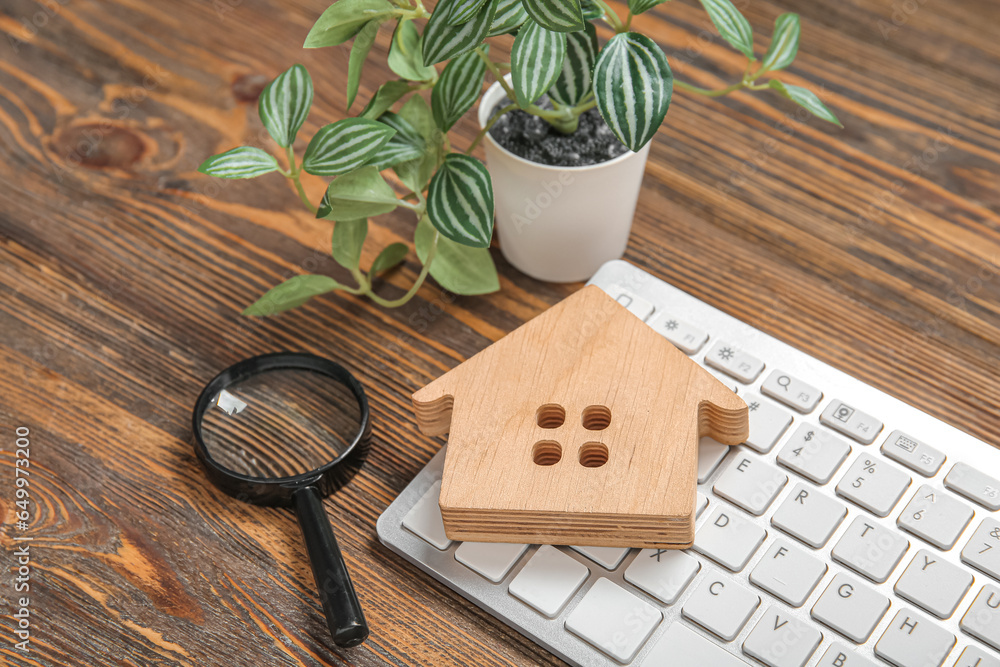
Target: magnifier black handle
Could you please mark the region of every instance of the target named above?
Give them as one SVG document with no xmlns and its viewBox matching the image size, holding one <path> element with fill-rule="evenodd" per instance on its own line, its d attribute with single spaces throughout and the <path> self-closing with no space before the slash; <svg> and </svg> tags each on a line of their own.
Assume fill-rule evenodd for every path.
<svg viewBox="0 0 1000 667">
<path fill-rule="evenodd" d="M 299 522 L 303 532 L 313 572 L 330 631 L 336 644 L 343 647 L 351 647 L 362 643 L 369 634 L 368 626 L 328 519 L 324 510 L 321 497 L 315 487 L 304 487 L 293 494 L 294 503 Z"/>
</svg>

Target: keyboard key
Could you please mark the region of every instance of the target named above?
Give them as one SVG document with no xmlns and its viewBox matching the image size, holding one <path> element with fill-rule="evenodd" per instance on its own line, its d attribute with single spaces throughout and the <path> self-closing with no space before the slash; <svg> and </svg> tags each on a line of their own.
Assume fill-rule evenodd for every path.
<svg viewBox="0 0 1000 667">
<path fill-rule="evenodd" d="M 965 570 L 942 559 L 939 555 L 927 550 L 919 550 L 896 583 L 894 589 L 896 594 L 908 600 L 941 619 L 949 618 L 973 584 L 973 576 Z"/>
<path fill-rule="evenodd" d="M 943 550 L 951 549 L 974 515 L 972 508 L 943 491 L 937 490 L 927 485 L 922 485 L 898 517 L 897 523 L 902 529 L 915 535 Z"/>
<path fill-rule="evenodd" d="M 793 419 L 790 414 L 754 393 L 748 393 L 744 397 L 749 409 L 749 435 L 745 443 L 753 449 L 761 453 L 768 453 L 792 423 Z"/>
<path fill-rule="evenodd" d="M 547 617 L 554 618 L 563 608 L 589 575 L 589 569 L 581 563 L 550 545 L 542 545 L 509 584 L 509 593 L 516 597 Z"/>
<path fill-rule="evenodd" d="M 654 313 L 654 307 L 652 303 L 647 300 L 637 296 L 619 286 L 616 286 L 609 291 L 619 303 L 641 320 L 645 321 Z"/>
<path fill-rule="evenodd" d="M 724 341 L 718 340 L 707 354 L 704 360 L 708 365 L 719 370 L 744 383 L 753 383 L 764 369 L 764 362 L 758 358 Z"/>
<path fill-rule="evenodd" d="M 662 613 L 653 606 L 605 578 L 600 578 L 583 597 L 566 620 L 565 625 L 567 629 L 621 663 L 631 661 L 662 619 Z"/>
<path fill-rule="evenodd" d="M 643 662 L 641 667 L 663 667 L 667 665 L 671 667 L 747 667 L 747 663 L 723 649 L 714 641 L 710 640 L 679 622 L 674 622 L 655 643 Z"/>
<path fill-rule="evenodd" d="M 877 583 L 885 582 L 903 556 L 909 546 L 909 542 L 894 530 L 886 528 L 864 516 L 860 516 L 855 518 L 833 549 L 832 554 L 834 559 Z"/>
<path fill-rule="evenodd" d="M 985 585 L 977 595 L 972 604 L 961 620 L 960 625 L 962 631 L 986 643 L 995 650 L 1000 651 L 1000 589 L 992 585 Z"/>
<path fill-rule="evenodd" d="M 781 370 L 775 370 L 765 379 L 761 386 L 761 391 L 765 394 L 804 414 L 812 411 L 824 395 L 818 388 L 800 380 Z"/>
<path fill-rule="evenodd" d="M 441 481 L 437 481 L 430 488 L 414 505 L 404 517 L 401 523 L 405 528 L 438 549 L 443 550 L 447 549 L 452 542 L 446 535 L 440 510 L 439 503 Z"/>
<path fill-rule="evenodd" d="M 699 492 L 697 494 L 696 509 L 695 515 L 696 519 L 699 518 L 708 505 L 709 502 L 706 496 Z"/>
<path fill-rule="evenodd" d="M 883 423 L 870 415 L 861 412 L 839 400 L 833 400 L 821 414 L 820 421 L 824 424 L 833 428 L 863 444 L 871 444 L 883 428 Z"/>
<path fill-rule="evenodd" d="M 945 486 L 984 507 L 992 511 L 1000 510 L 1000 481 L 983 473 L 969 465 L 964 463 L 958 463 L 953 467 L 944 480 Z"/>
<path fill-rule="evenodd" d="M 992 518 L 986 518 L 979 525 L 961 552 L 961 560 L 966 563 L 984 572 L 995 579 L 1000 580 L 1000 522 Z"/>
<path fill-rule="evenodd" d="M 714 473 L 725 457 L 731 450 L 730 446 L 720 443 L 709 437 L 703 437 L 699 439 L 698 458 L 698 484 L 702 484 L 706 482 L 710 476 Z"/>
<path fill-rule="evenodd" d="M 812 617 L 858 644 L 865 643 L 890 606 L 890 600 L 867 586 L 844 574 L 837 574 L 811 610 Z"/>
<path fill-rule="evenodd" d="M 836 493 L 880 517 L 885 517 L 890 513 L 912 480 L 907 474 L 887 463 L 865 454 L 860 454 L 836 486 Z"/>
<path fill-rule="evenodd" d="M 788 440 L 777 455 L 778 463 L 818 484 L 826 484 L 840 467 L 851 451 L 851 447 L 844 441 L 821 428 L 810 424 L 801 424 Z"/>
<path fill-rule="evenodd" d="M 713 488 L 716 493 L 754 515 L 758 516 L 764 513 L 787 482 L 787 476 L 770 464 L 746 455 L 737 455 L 732 458 L 728 466 L 716 482 Z"/>
<path fill-rule="evenodd" d="M 815 549 L 823 547 L 847 515 L 847 509 L 840 503 L 822 494 L 805 484 L 798 483 L 771 518 L 771 524 Z"/>
<path fill-rule="evenodd" d="M 677 550 L 653 549 L 643 549 L 624 572 L 624 579 L 628 582 L 667 605 L 673 604 L 690 583 L 700 568 L 700 563 L 685 552 Z"/>
<path fill-rule="evenodd" d="M 720 505 L 714 511 L 707 522 L 697 531 L 693 549 L 736 573 L 742 570 L 766 537 L 766 531 L 743 517 L 735 510 Z"/>
<path fill-rule="evenodd" d="M 867 659 L 857 654 L 856 649 L 847 646 L 839 642 L 834 642 L 826 651 L 816 667 L 880 667 Z"/>
<path fill-rule="evenodd" d="M 1000 667 L 1000 659 L 974 646 L 969 646 L 964 649 L 954 667 Z"/>
<path fill-rule="evenodd" d="M 621 562 L 629 551 L 629 548 L 616 547 L 570 546 L 572 549 L 583 555 L 606 569 L 611 570 L 615 569 Z"/>
<path fill-rule="evenodd" d="M 838 430 L 845 435 L 858 441 L 863 445 L 870 445 L 875 441 L 875 437 L 882 431 L 882 422 L 867 414 L 853 408 L 842 401 L 835 400 L 830 403 L 819 417 L 819 420 L 831 428 Z"/>
<path fill-rule="evenodd" d="M 883 454 L 922 475 L 926 477 L 933 477 L 947 459 L 944 453 L 896 429 L 892 432 L 883 444 L 881 450 Z"/>
<path fill-rule="evenodd" d="M 734 581 L 713 574 L 704 578 L 681 608 L 683 615 L 726 641 L 731 641 L 736 637 L 759 605 L 760 599 L 757 595 Z"/>
<path fill-rule="evenodd" d="M 826 564 L 784 540 L 778 539 L 773 542 L 761 560 L 751 573 L 749 579 L 755 585 L 772 594 L 793 607 L 801 607 L 825 574 L 828 568 Z"/>
<path fill-rule="evenodd" d="M 523 554 L 527 548 L 527 544 L 464 542 L 455 551 L 455 559 L 494 583 L 499 583 Z"/>
<path fill-rule="evenodd" d="M 955 636 L 935 623 L 904 607 L 896 615 L 885 632 L 875 645 L 874 651 L 876 655 L 898 667 L 940 667 L 956 643 Z"/>
<path fill-rule="evenodd" d="M 702 348 L 709 338 L 708 334 L 703 330 L 668 314 L 664 314 L 651 324 L 655 330 L 688 355 L 696 354 Z"/>
<path fill-rule="evenodd" d="M 786 614 L 779 608 L 772 605 L 765 612 L 743 644 L 743 652 L 770 667 L 803 667 L 813 654 L 821 641 L 822 635 L 814 626 L 802 622 Z"/>
</svg>

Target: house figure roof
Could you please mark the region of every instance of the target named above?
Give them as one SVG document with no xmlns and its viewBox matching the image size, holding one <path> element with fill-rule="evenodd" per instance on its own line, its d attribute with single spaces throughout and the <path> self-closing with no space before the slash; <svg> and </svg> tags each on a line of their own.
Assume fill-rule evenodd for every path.
<svg viewBox="0 0 1000 667">
<path fill-rule="evenodd" d="M 599 288 L 589 285 L 525 324 L 412 395 L 418 424 L 426 435 L 449 434 L 439 503 L 447 535 L 452 539 L 477 541 L 673 548 L 688 548 L 694 539 L 698 441 L 704 435 L 731 446 L 743 442 L 748 434 L 748 406 L 730 389 Z"/>
</svg>

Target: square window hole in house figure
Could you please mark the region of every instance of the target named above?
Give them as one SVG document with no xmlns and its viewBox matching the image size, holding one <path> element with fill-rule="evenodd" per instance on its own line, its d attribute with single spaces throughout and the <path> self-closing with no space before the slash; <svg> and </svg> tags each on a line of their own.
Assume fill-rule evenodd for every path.
<svg viewBox="0 0 1000 667">
<path fill-rule="evenodd" d="M 589 285 L 530 321 L 412 395 L 418 427 L 429 436 L 449 434 L 440 497 L 441 512 L 447 536 L 455 540 L 629 547 L 688 548 L 694 539 L 698 441 L 705 435 L 730 446 L 744 442 L 748 434 L 748 406 L 730 389 L 600 289 Z"/>
</svg>

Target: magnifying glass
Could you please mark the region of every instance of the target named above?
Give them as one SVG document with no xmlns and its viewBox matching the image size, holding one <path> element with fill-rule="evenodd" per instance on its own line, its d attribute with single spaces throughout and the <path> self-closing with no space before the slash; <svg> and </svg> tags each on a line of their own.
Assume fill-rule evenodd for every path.
<svg viewBox="0 0 1000 667">
<path fill-rule="evenodd" d="M 790 385 L 791 379 L 787 376 L 779 376 L 776 381 L 778 385 L 782 387 L 787 391 Z"/>
<path fill-rule="evenodd" d="M 321 500 L 348 483 L 363 465 L 371 443 L 371 426 L 368 405 L 362 386 L 345 368 L 331 361 L 306 353 L 275 353 L 250 358 L 225 369 L 205 386 L 192 411 L 195 450 L 213 483 L 228 494 L 256 505 L 294 507 L 303 533 L 327 623 L 337 646 L 347 647 L 359 645 L 368 636 L 368 627 Z"/>
</svg>

